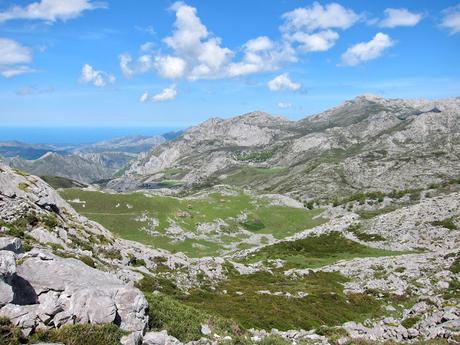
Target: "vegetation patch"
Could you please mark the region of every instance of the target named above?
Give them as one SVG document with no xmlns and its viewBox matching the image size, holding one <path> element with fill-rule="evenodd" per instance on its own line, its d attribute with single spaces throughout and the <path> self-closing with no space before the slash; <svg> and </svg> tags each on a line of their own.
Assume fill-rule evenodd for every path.
<svg viewBox="0 0 460 345">
<path fill-rule="evenodd" d="M 280 330 L 299 329 L 312 329 L 325 325 L 334 326 L 350 320 L 360 320 L 377 315 L 381 309 L 380 303 L 374 298 L 364 294 L 356 294 L 344 295 L 342 284 L 348 279 L 337 273 L 313 272 L 301 279 L 292 279 L 281 273 L 258 272 L 250 275 L 233 275 L 227 280 L 218 285 L 216 289 L 201 289 L 191 290 L 190 294 L 178 297 L 182 302 L 206 312 L 234 320 L 246 328 L 267 329 L 276 328 Z M 296 298 L 299 292 L 305 295 L 301 298 Z M 290 293 L 293 297 L 287 298 L 285 293 Z M 259 292 L 269 290 L 271 294 Z"/>
<path fill-rule="evenodd" d="M 241 335 L 244 331 L 234 322 L 218 316 L 214 316 L 207 313 L 199 306 L 195 308 L 184 304 L 172 298 L 162 294 L 147 295 L 146 296 L 149 303 L 149 326 L 151 330 L 167 330 L 169 334 L 184 342 L 188 342 L 198 340 L 202 337 L 201 329 L 201 325 L 206 324 L 210 327 L 213 332 L 222 336 L 228 335 L 233 336 Z"/>
<path fill-rule="evenodd" d="M 432 223 L 430 225 L 443 227 L 450 230 L 458 230 L 458 228 L 454 221 L 454 219 L 455 218 L 451 217 L 443 220 L 430 222 Z"/>
<path fill-rule="evenodd" d="M 39 342 L 56 342 L 63 343 L 66 345 L 83 345 L 94 344 L 115 345 L 119 345 L 121 339 L 126 333 L 122 331 L 119 327 L 113 324 L 100 325 L 86 324 L 78 324 L 65 326 L 58 329 L 54 329 L 45 331 L 39 331 L 30 337 L 30 343 Z"/>
<path fill-rule="evenodd" d="M 261 249 L 245 258 L 242 262 L 251 263 L 269 260 L 280 259 L 285 261 L 284 269 L 293 268 L 315 268 L 335 263 L 340 260 L 351 259 L 358 257 L 372 257 L 397 255 L 401 253 L 367 247 L 351 240 L 347 239 L 341 234 L 337 232 L 332 232 L 324 235 L 307 237 L 299 240 L 281 242 L 261 248 Z"/>
<path fill-rule="evenodd" d="M 354 234 L 359 240 L 367 242 L 385 241 L 385 238 L 379 234 L 375 234 L 363 232 L 360 224 L 353 224 L 347 228 L 347 232 L 348 231 Z"/>
<path fill-rule="evenodd" d="M 82 188 L 86 187 L 86 185 L 82 183 L 68 178 L 57 176 L 40 176 L 42 180 L 43 180 L 55 189 L 64 188 Z"/>
</svg>

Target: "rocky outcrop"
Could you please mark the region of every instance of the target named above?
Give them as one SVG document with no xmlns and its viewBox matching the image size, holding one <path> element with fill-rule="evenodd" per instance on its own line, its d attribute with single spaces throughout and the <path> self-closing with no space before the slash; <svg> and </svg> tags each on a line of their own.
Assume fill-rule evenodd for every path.
<svg viewBox="0 0 460 345">
<path fill-rule="evenodd" d="M 124 331 L 143 333 L 146 329 L 148 321 L 146 299 L 138 289 L 125 284 L 114 275 L 91 268 L 78 260 L 61 258 L 46 252 L 33 250 L 16 258 L 13 252 L 0 251 L 0 262 L 2 281 L 0 287 L 0 317 L 7 317 L 27 334 L 37 328 L 51 328 L 78 323 L 84 324 L 89 323 L 99 324 L 114 323 L 120 326 Z M 16 266 L 15 259 L 19 259 L 22 263 Z"/>
</svg>

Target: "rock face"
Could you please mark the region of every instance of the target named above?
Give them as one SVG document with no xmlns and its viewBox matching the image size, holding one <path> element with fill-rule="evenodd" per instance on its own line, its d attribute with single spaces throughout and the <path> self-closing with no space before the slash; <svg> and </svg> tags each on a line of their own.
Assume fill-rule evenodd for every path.
<svg viewBox="0 0 460 345">
<path fill-rule="evenodd" d="M 9 318 L 13 323 L 20 326 L 27 334 L 38 327 L 54 328 L 67 324 L 82 323 L 92 323 L 97 324 L 114 323 L 120 326 L 125 331 L 141 333 L 145 331 L 148 321 L 146 311 L 148 306 L 145 297 L 138 289 L 126 285 L 113 275 L 89 267 L 77 259 L 63 259 L 48 253 L 35 250 L 19 257 L 24 262 L 16 267 L 14 254 L 10 252 L 0 251 L 1 273 L 4 281 L 0 287 L 0 316 Z"/>
<path fill-rule="evenodd" d="M 122 178 L 112 181 L 109 186 L 120 191 L 153 186 L 161 181 L 171 179 L 171 171 L 176 171 L 172 178 L 181 182 L 186 186 L 222 183 L 245 185 L 249 183 L 259 190 L 280 193 L 291 193 L 303 199 L 335 196 L 367 191 L 389 191 L 420 187 L 454 178 L 460 165 L 458 154 L 460 150 L 460 98 L 432 101 L 386 99 L 374 96 L 361 96 L 327 111 L 296 122 L 258 112 L 248 114 L 227 120 L 212 119 L 190 129 L 174 141 L 166 143 L 143 155 L 133 162 Z M 264 173 L 254 168 L 269 169 Z"/>
</svg>

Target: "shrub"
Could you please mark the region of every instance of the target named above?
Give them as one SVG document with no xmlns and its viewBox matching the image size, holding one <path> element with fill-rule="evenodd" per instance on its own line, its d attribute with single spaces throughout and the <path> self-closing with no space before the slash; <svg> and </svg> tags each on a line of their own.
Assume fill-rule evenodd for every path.
<svg viewBox="0 0 460 345">
<path fill-rule="evenodd" d="M 241 224 L 246 230 L 255 231 L 261 230 L 265 228 L 265 226 L 262 221 L 258 219 L 253 219 L 255 220 L 248 220 L 246 221 L 241 223 Z"/>
<path fill-rule="evenodd" d="M 42 217 L 41 221 L 48 229 L 52 229 L 58 226 L 59 225 L 59 221 L 56 216 L 55 214 L 48 214 Z"/>
<path fill-rule="evenodd" d="M 431 225 L 436 226 L 438 226 L 446 228 L 450 230 L 457 230 L 457 227 L 452 217 L 451 218 L 443 219 L 445 220 L 435 221 L 431 222 Z"/>
<path fill-rule="evenodd" d="M 151 295 L 146 295 L 149 305 L 149 325 L 151 330 L 167 330 L 169 334 L 184 342 L 198 340 L 202 337 L 201 328 L 201 324 L 208 324 L 214 333 L 221 335 L 240 335 L 244 332 L 235 322 L 207 314 L 193 307 L 187 306 L 172 298 L 161 294 Z"/>
<path fill-rule="evenodd" d="M 5 345 L 15 345 L 23 343 L 26 343 L 26 339 L 22 336 L 22 333 L 19 328 L 12 325 L 8 319 L 4 318 L 0 318 L 0 344 Z"/>
</svg>

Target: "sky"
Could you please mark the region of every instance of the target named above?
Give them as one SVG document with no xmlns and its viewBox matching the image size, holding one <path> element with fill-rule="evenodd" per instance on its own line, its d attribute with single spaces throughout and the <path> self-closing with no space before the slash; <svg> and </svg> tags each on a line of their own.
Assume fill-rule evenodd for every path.
<svg viewBox="0 0 460 345">
<path fill-rule="evenodd" d="M 0 126 L 177 127 L 186 127 L 213 117 L 226 118 L 257 110 L 285 116 L 295 120 L 322 111 L 361 94 L 370 93 L 393 98 L 443 98 L 460 96 L 460 2 L 443 0 L 354 1 L 322 2 L 291 0 L 250 0 L 214 1 L 194 0 L 179 2 L 164 0 L 33 0 L 0 0 Z"/>
</svg>

